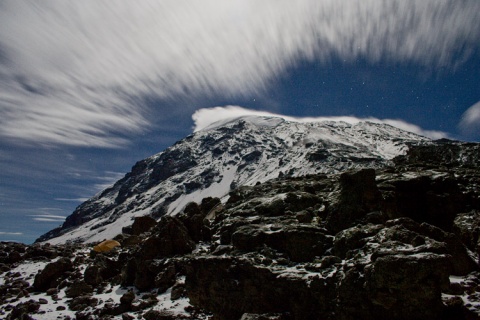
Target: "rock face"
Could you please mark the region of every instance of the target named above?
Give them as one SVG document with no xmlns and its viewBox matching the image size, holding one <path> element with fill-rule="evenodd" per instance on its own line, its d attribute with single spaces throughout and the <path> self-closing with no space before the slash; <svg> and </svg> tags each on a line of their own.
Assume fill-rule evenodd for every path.
<svg viewBox="0 0 480 320">
<path fill-rule="evenodd" d="M 224 199 L 208 196 L 187 204 L 175 215 L 165 215 L 157 220 L 152 217 L 138 217 L 122 227 L 113 238 L 121 245 L 107 252 L 92 252 L 95 243 L 55 245 L 41 243 L 30 246 L 8 243 L 0 243 L 0 317 L 11 319 L 46 318 L 64 318 L 74 316 L 78 319 L 116 318 L 131 319 L 368 319 L 480 319 L 479 229 L 480 225 L 480 162 L 479 145 L 447 141 L 411 145 L 407 153 L 379 166 L 354 168 L 350 170 L 294 176 L 287 174 L 230 189 Z M 188 158 L 181 169 L 172 166 L 154 171 L 148 162 L 139 165 L 129 177 L 140 188 L 150 189 L 160 179 L 168 179 L 193 164 L 189 153 L 179 153 Z M 234 147 L 223 141 L 205 139 L 210 151 L 217 157 Z M 319 161 L 346 154 L 315 148 L 304 159 Z M 240 159 L 244 171 L 261 159 L 262 154 L 251 150 Z M 118 195 L 119 202 L 127 202 L 133 197 L 125 187 Z M 234 123 L 230 129 L 240 130 L 249 124 Z M 186 182 L 190 191 L 196 188 L 193 178 Z M 145 174 L 147 166 L 154 177 Z M 146 175 L 140 181 L 138 172 Z"/>
<path fill-rule="evenodd" d="M 295 123 L 278 118 L 260 117 L 245 117 L 222 125 L 198 132 L 184 139 L 162 152 L 135 164 L 130 172 L 115 184 L 79 206 L 66 220 L 62 226 L 40 237 L 38 241 L 48 241 L 53 244 L 69 241 L 86 242 L 97 242 L 114 237 L 136 217 L 148 215 L 158 220 L 163 214 L 180 214 L 189 202 L 201 202 L 203 198 L 226 197 L 231 190 L 244 185 L 252 185 L 282 176 L 302 176 L 307 174 L 338 173 L 355 168 L 381 168 L 391 164 L 390 160 L 408 149 L 407 143 L 429 142 L 426 138 L 386 125 L 363 122 L 352 124 L 341 122 Z"/>
<path fill-rule="evenodd" d="M 375 171 L 363 170 L 335 176 L 313 176 L 300 179 L 277 180 L 253 187 L 239 189 L 232 194 L 232 200 L 215 219 L 213 233 L 219 244 L 210 255 L 190 259 L 188 263 L 186 285 L 192 303 L 212 311 L 221 319 L 238 319 L 245 313 L 281 313 L 294 319 L 381 319 L 385 318 L 400 319 L 412 318 L 439 319 L 446 309 L 441 294 L 450 291 L 449 275 L 464 276 L 479 269 L 477 263 L 456 235 L 424 222 L 421 215 L 415 220 L 402 216 L 402 210 L 391 211 L 389 215 L 378 210 L 384 206 L 382 194 L 375 181 Z M 390 183 L 409 176 L 413 173 L 383 172 Z M 307 223 L 297 220 L 298 211 L 312 211 L 312 222 Z M 299 201 L 304 205 L 295 208 L 288 199 L 298 199 L 303 196 L 316 201 Z M 450 219 L 450 230 L 455 222 Z"/>
<path fill-rule="evenodd" d="M 65 274 L 65 272 L 73 270 L 73 265 L 71 261 L 67 258 L 62 258 L 54 262 L 47 264 L 41 273 L 37 274 L 34 281 L 33 286 L 36 290 L 41 291 L 45 291 L 50 288 L 58 286 L 60 280 Z"/>
</svg>

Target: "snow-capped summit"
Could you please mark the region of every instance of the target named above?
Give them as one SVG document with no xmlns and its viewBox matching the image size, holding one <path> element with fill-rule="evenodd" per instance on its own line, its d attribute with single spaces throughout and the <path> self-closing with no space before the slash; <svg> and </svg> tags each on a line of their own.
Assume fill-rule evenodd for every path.
<svg viewBox="0 0 480 320">
<path fill-rule="evenodd" d="M 349 123 L 340 121 L 306 122 L 292 122 L 279 117 L 248 115 L 241 116 L 212 123 L 168 148 L 162 152 L 136 163 L 125 177 L 81 205 L 68 217 L 63 225 L 42 236 L 39 240 L 60 243 L 71 241 L 93 242 L 113 237 L 121 232 L 122 228 L 130 225 L 135 217 L 149 215 L 158 218 L 166 214 L 174 215 L 182 211 L 186 204 L 192 201 L 199 202 L 206 197 L 227 198 L 230 191 L 239 186 L 260 183 L 282 175 L 297 176 L 318 173 L 337 173 L 351 168 L 364 167 L 378 168 L 388 165 L 393 157 L 406 153 L 409 143 L 430 140 L 421 136 L 388 125 L 368 122 Z"/>
<path fill-rule="evenodd" d="M 281 117 L 269 116 L 242 115 L 244 116 L 228 118 L 216 121 L 201 129 L 201 131 L 209 131 L 221 127 L 226 126 L 231 123 L 237 122 L 242 120 L 258 127 L 276 127 L 281 123 L 287 121 Z"/>
</svg>

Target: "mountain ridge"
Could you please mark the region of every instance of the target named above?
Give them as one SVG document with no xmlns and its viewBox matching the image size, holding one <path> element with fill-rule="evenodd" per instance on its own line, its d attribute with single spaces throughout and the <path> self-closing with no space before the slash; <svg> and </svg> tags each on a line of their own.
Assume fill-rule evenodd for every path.
<svg viewBox="0 0 480 320">
<path fill-rule="evenodd" d="M 385 126 L 367 123 L 294 124 L 268 119 L 256 119 L 254 123 L 241 119 L 224 126 L 191 135 L 163 152 L 138 162 L 124 178 L 82 205 L 70 218 L 79 222 L 57 238 L 29 246 L 16 243 L 0 243 L 0 315 L 10 319 L 38 318 L 93 319 L 217 319 L 221 320 L 366 319 L 479 319 L 480 312 L 480 144 L 448 140 L 432 141 Z M 111 231 L 108 241 L 100 242 L 93 235 L 103 238 L 102 227 Z M 213 191 L 229 192 L 223 198 L 212 197 Z M 175 198 L 167 191 L 180 192 Z"/>
<path fill-rule="evenodd" d="M 293 177 L 285 175 L 260 183 L 240 186 L 231 191 L 226 202 L 210 197 L 189 204 L 175 216 L 165 215 L 157 220 L 147 216 L 138 217 L 112 240 L 102 243 L 71 243 L 59 244 L 39 243 L 29 246 L 16 243 L 0 243 L 0 315 L 10 319 L 74 319 L 217 319 L 221 320 L 366 319 L 478 319 L 480 315 L 480 268 L 479 264 L 480 210 L 480 144 L 451 141 L 412 143 L 405 154 L 391 159 L 392 164 L 381 168 L 358 168 L 337 173 L 321 173 Z"/>
<path fill-rule="evenodd" d="M 112 237 L 121 232 L 121 228 L 130 225 L 134 217 L 148 215 L 158 218 L 166 214 L 175 215 L 189 203 L 209 196 L 223 198 L 235 187 L 263 182 L 282 175 L 299 176 L 307 174 L 340 172 L 347 169 L 367 167 L 378 168 L 391 164 L 392 157 L 405 153 L 408 143 L 426 143 L 431 140 L 388 125 L 365 122 L 353 124 L 335 121 L 304 123 L 290 122 L 277 117 L 245 116 L 212 125 L 186 137 L 164 151 L 136 163 L 130 172 L 111 187 L 104 190 L 79 206 L 66 220 L 62 226 L 47 233 L 36 240 L 57 243 L 68 241 L 82 241 L 93 242 Z"/>
</svg>

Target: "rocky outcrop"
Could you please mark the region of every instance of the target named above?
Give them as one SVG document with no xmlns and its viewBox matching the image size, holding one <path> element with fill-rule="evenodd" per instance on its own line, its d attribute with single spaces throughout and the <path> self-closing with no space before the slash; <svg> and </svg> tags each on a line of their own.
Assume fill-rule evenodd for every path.
<svg viewBox="0 0 480 320">
<path fill-rule="evenodd" d="M 243 186 L 231 191 L 227 202 L 210 196 L 198 203 L 189 203 L 178 216 L 163 216 L 158 222 L 151 218 L 136 218 L 132 226 L 123 227 L 124 233 L 114 238 L 121 245 L 106 252 L 90 252 L 94 245 L 69 244 L 64 246 L 0 244 L 0 259 L 3 281 L 0 287 L 0 316 L 13 319 L 32 317 L 47 310 L 44 306 L 54 301 L 75 314 L 76 319 L 117 317 L 155 319 L 324 319 L 476 319 L 480 317 L 479 227 L 480 223 L 480 175 L 474 153 L 442 142 L 437 149 L 425 148 L 394 160 L 395 166 L 377 170 L 357 169 L 335 174 L 319 174 L 296 177 L 285 176 L 250 186 Z M 22 276 L 27 263 L 40 266 L 37 274 Z M 459 166 L 437 164 L 435 159 L 452 163 Z M 259 158 L 255 154 L 243 160 L 255 162 Z M 431 164 L 423 158 L 426 154 L 435 158 Z M 453 162 L 459 154 L 467 158 L 461 162 Z M 106 299 L 105 294 L 110 294 L 116 298 Z M 220 142 L 210 141 L 213 146 Z"/>
<path fill-rule="evenodd" d="M 366 169 L 353 172 L 346 172 L 341 174 L 339 178 L 339 186 L 340 190 L 335 202 L 330 205 L 331 209 L 326 220 L 326 224 L 329 229 L 336 232 L 344 229 L 359 219 L 364 217 L 367 213 L 379 210 L 382 196 L 375 182 L 375 170 L 371 169 Z"/>
<path fill-rule="evenodd" d="M 73 269 L 73 264 L 71 260 L 66 258 L 62 258 L 54 262 L 47 264 L 41 273 L 37 274 L 34 281 L 33 286 L 36 290 L 41 291 L 45 291 L 50 288 L 58 286 L 60 282 L 65 275 L 65 273 Z"/>
<path fill-rule="evenodd" d="M 209 255 L 189 260 L 186 279 L 187 291 L 193 304 L 214 312 L 221 319 L 234 319 L 246 314 L 279 313 L 297 319 L 381 319 L 385 318 L 400 319 L 415 317 L 425 319 L 438 319 L 447 310 L 442 300 L 442 292 L 449 292 L 450 275 L 464 276 L 477 270 L 478 266 L 458 237 L 424 221 L 424 217 L 388 219 L 389 214 L 379 211 L 386 206 L 375 181 L 375 172 L 367 170 L 342 174 L 338 177 L 314 176 L 301 179 L 276 180 L 269 183 L 235 191 L 226 207 L 212 222 L 214 237 L 221 244 Z M 288 200 L 307 190 L 314 201 L 304 203 L 296 209 L 313 213 L 312 221 L 306 224 L 299 221 Z M 341 223 L 334 224 L 333 216 L 341 216 Z M 391 172 L 389 177 L 393 182 L 400 177 Z M 292 234 L 297 241 L 288 241 Z M 320 301 L 330 301 L 324 305 Z"/>
<path fill-rule="evenodd" d="M 276 117 L 243 117 L 213 128 L 196 132 L 158 154 L 137 162 L 127 174 L 113 185 L 82 204 L 67 218 L 62 226 L 47 233 L 39 238 L 40 242 L 64 243 L 68 241 L 89 242 L 98 242 L 110 237 L 112 229 L 119 233 L 126 227 L 123 222 L 147 213 L 156 220 L 165 215 L 181 213 L 188 202 L 198 201 L 200 194 L 204 197 L 223 197 L 238 187 L 260 183 L 279 177 L 299 177 L 310 174 L 330 173 L 341 173 L 349 169 L 362 168 L 383 168 L 390 165 L 393 157 L 405 152 L 408 143 L 428 143 L 428 139 L 387 125 L 364 122 L 353 124 L 339 122 L 292 123 Z M 123 230 L 131 235 L 133 230 Z"/>
</svg>

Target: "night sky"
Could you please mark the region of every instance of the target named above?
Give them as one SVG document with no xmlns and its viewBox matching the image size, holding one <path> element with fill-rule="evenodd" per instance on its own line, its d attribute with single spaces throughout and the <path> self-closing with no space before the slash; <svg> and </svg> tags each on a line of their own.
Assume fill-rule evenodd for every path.
<svg viewBox="0 0 480 320">
<path fill-rule="evenodd" d="M 79 204 L 122 177 L 137 161 L 161 151 L 192 132 L 199 121 L 213 121 L 245 109 L 298 117 L 330 117 L 347 116 L 395 124 L 432 138 L 448 138 L 470 141 L 480 141 L 480 0 L 447 1 L 431 0 L 385 0 L 213 1 L 143 1 L 139 3 L 120 1 L 113 5 L 98 1 L 42 1 L 4 0 L 0 5 L 0 241 L 9 240 L 31 243 L 41 234 L 59 225 Z M 225 106 L 241 106 L 209 112 L 205 109 Z M 197 110 L 195 123 L 191 117 Z"/>
</svg>

